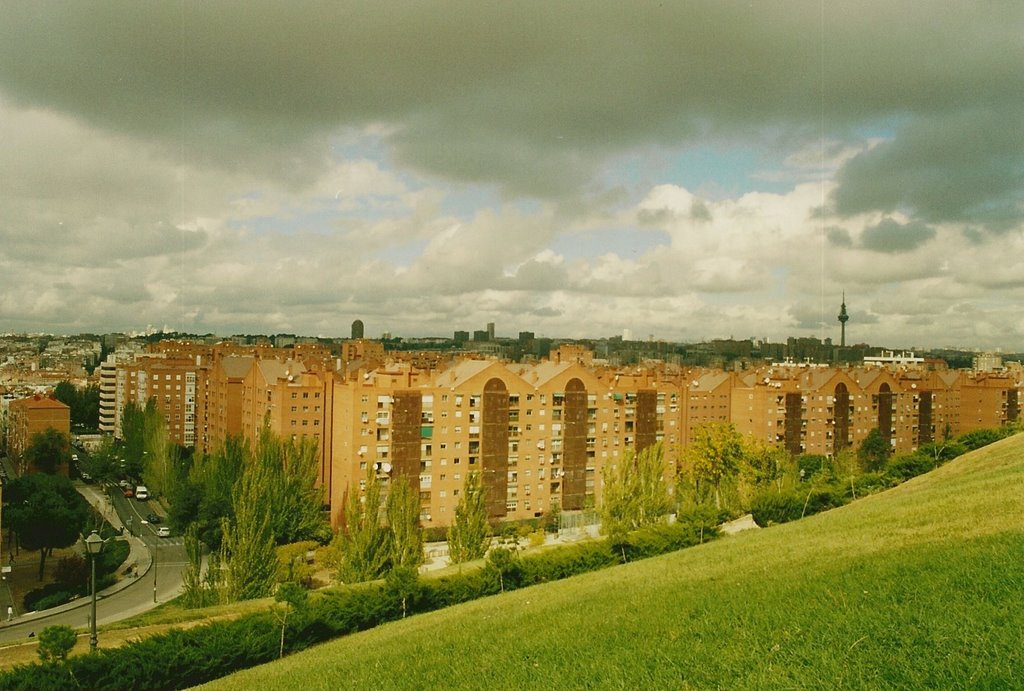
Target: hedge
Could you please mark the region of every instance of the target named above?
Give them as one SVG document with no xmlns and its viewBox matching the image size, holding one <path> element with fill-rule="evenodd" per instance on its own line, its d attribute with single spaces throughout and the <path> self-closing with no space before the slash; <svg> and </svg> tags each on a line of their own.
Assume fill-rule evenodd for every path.
<svg viewBox="0 0 1024 691">
<path fill-rule="evenodd" d="M 277 658 L 280 644 L 280 623 L 270 612 L 264 612 L 186 629 L 176 629 L 119 647 L 73 657 L 61 663 L 39 663 L 18 666 L 0 675 L 0 689 L 62 690 L 67 688 L 112 689 L 174 689 L 190 687 Z M 365 630 L 408 614 L 424 612 L 494 594 L 502 589 L 495 566 L 489 563 L 485 568 L 431 581 L 416 580 L 410 591 L 394 592 L 385 584 L 375 583 L 313 593 L 302 610 L 287 617 L 285 653 L 295 652 L 336 637 Z M 704 525 L 699 517 L 687 519 L 670 526 L 658 526 L 633 533 L 613 549 L 607 540 L 589 541 L 562 548 L 511 559 L 520 577 L 504 580 L 504 590 L 552 581 L 621 563 L 620 547 L 630 559 L 656 555 L 717 537 L 716 527 Z"/>
</svg>

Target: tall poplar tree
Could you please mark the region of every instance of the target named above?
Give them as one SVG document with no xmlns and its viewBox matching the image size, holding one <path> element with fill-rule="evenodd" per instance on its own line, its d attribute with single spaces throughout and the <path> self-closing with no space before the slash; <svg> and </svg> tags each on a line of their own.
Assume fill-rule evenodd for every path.
<svg viewBox="0 0 1024 691">
<path fill-rule="evenodd" d="M 487 550 L 490 534 L 490 529 L 487 519 L 485 490 L 482 485 L 480 473 L 471 471 L 466 477 L 460 498 L 455 511 L 455 520 L 448 530 L 447 539 L 449 550 L 449 558 L 452 563 L 461 563 L 484 557 Z"/>
<path fill-rule="evenodd" d="M 236 487 L 233 499 L 234 520 L 226 523 L 223 540 L 223 547 L 227 562 L 225 590 L 228 601 L 235 601 L 259 598 L 270 595 L 274 588 L 277 565 L 274 537 L 271 528 L 271 507 L 264 497 L 267 486 L 271 479 L 266 471 L 256 465 L 245 472 Z"/>
<path fill-rule="evenodd" d="M 336 543 L 340 558 L 339 578 L 344 582 L 357 582 L 375 579 L 385 574 L 390 555 L 389 532 L 381 525 L 380 516 L 382 504 L 381 488 L 372 465 L 368 465 L 363 496 L 351 487 L 345 499 L 344 512 L 345 523 L 336 536 Z"/>
<path fill-rule="evenodd" d="M 386 503 L 386 512 L 391 549 L 390 564 L 392 569 L 406 567 L 418 567 L 423 561 L 423 534 L 419 519 L 420 511 L 420 502 L 407 477 L 401 475 L 392 482 Z"/>
</svg>

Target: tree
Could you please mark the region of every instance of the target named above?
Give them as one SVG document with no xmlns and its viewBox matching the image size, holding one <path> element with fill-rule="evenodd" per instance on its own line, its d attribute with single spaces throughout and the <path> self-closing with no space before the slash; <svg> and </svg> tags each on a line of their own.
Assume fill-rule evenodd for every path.
<svg viewBox="0 0 1024 691">
<path fill-rule="evenodd" d="M 117 479 L 120 472 L 116 447 L 113 438 L 105 435 L 101 440 L 99 446 L 88 453 L 82 455 L 79 462 L 82 470 L 98 482 L 111 482 Z"/>
<path fill-rule="evenodd" d="M 180 481 L 178 449 L 169 439 L 166 421 L 156 408 L 147 407 L 143 419 L 144 425 L 142 463 L 142 475 L 151 493 L 155 496 L 174 494 L 176 484 Z"/>
<path fill-rule="evenodd" d="M 619 540 L 629 532 L 661 521 L 670 512 L 672 503 L 664 477 L 664 460 L 662 444 L 660 442 L 643 449 L 638 455 L 629 450 L 623 454 L 615 469 L 608 463 L 603 470 L 602 504 L 600 510 L 603 531 L 612 537 L 613 542 Z"/>
<path fill-rule="evenodd" d="M 759 440 L 750 442 L 747 446 L 745 456 L 745 468 L 753 483 L 759 487 L 774 486 L 777 491 L 782 491 L 782 483 L 791 464 L 788 452 L 780 446 L 763 441 Z"/>
<path fill-rule="evenodd" d="M 868 472 L 876 472 L 883 469 L 891 451 L 890 447 L 877 428 L 873 428 L 868 433 L 860 445 L 857 452 L 858 459 L 863 469 Z"/>
<path fill-rule="evenodd" d="M 142 467 L 142 457 L 145 445 L 144 439 L 145 431 L 145 424 L 144 411 L 135 401 L 128 401 L 123 408 L 121 415 L 121 426 L 125 466 L 125 470 L 128 475 L 134 477 L 141 477 Z M 152 398 L 147 405 L 155 405 Z"/>
<path fill-rule="evenodd" d="M 276 581 L 277 560 L 270 516 L 271 506 L 263 499 L 270 479 L 266 470 L 256 465 L 243 475 L 233 496 L 234 520 L 229 522 L 225 519 L 223 547 L 226 558 L 226 578 L 225 597 L 230 602 L 260 598 L 270 595 Z"/>
<path fill-rule="evenodd" d="M 268 477 L 264 499 L 271 507 L 271 527 L 278 544 L 287 544 L 310 539 L 324 540 L 325 530 L 329 536 L 329 529 L 323 517 L 323 489 L 318 486 L 319 472 L 319 456 L 315 439 L 283 439 L 274 433 L 268 426 L 264 426 L 251 461 L 252 465 L 261 467 Z"/>
<path fill-rule="evenodd" d="M 99 387 L 95 384 L 90 384 L 80 389 L 76 388 L 73 384 L 66 380 L 57 384 L 54 390 L 54 397 L 70 408 L 70 417 L 72 426 L 93 429 L 98 428 L 99 420 Z"/>
<path fill-rule="evenodd" d="M 338 576 L 345 582 L 357 582 L 375 579 L 384 574 L 390 557 L 390 548 L 387 530 L 381 526 L 380 518 L 381 506 L 381 488 L 372 465 L 368 464 L 363 497 L 352 487 L 346 496 L 344 507 L 344 524 L 335 539 L 341 561 Z"/>
<path fill-rule="evenodd" d="M 423 532 L 419 521 L 420 511 L 420 502 L 417 494 L 412 488 L 407 477 L 399 476 L 392 484 L 386 502 L 386 513 L 391 549 L 390 561 L 392 569 L 403 567 L 417 568 L 423 561 Z"/>
<path fill-rule="evenodd" d="M 51 474 L 56 472 L 59 467 L 67 462 L 70 452 L 70 440 L 68 436 L 52 427 L 49 427 L 32 435 L 24 454 L 26 459 L 30 461 L 36 468 L 42 472 Z"/>
<path fill-rule="evenodd" d="M 40 550 L 39 580 L 43 579 L 46 559 L 54 548 L 64 548 L 75 544 L 86 525 L 89 515 L 89 506 L 67 477 L 56 475 L 34 474 L 13 479 L 4 489 L 5 506 L 4 510 L 5 520 L 17 534 L 21 547 L 30 550 Z"/>
<path fill-rule="evenodd" d="M 466 477 L 459 502 L 456 507 L 454 521 L 448 530 L 447 539 L 449 550 L 449 558 L 452 563 L 462 563 L 483 557 L 486 552 L 490 535 L 490 529 L 487 519 L 485 490 L 482 485 L 479 472 L 469 472 Z"/>
<path fill-rule="evenodd" d="M 406 618 L 409 600 L 415 598 L 419 591 L 420 587 L 418 572 L 413 566 L 398 566 L 390 570 L 385 577 L 385 591 L 399 600 L 402 611 L 402 618 Z"/>
<path fill-rule="evenodd" d="M 731 423 L 713 422 L 700 425 L 694 428 L 691 442 L 685 453 L 699 496 L 701 483 L 709 483 L 714 490 L 716 508 L 721 510 L 721 486 L 723 481 L 736 475 L 740 468 L 744 458 L 743 438 Z"/>
<path fill-rule="evenodd" d="M 275 601 L 283 605 L 280 609 L 275 608 L 274 613 L 281 627 L 279 649 L 279 658 L 283 657 L 287 620 L 290 614 L 302 615 L 306 613 L 308 601 L 308 593 L 303 587 L 294 582 L 286 582 L 279 585 L 275 593 Z"/>
<path fill-rule="evenodd" d="M 52 625 L 43 628 L 38 637 L 38 643 L 37 654 L 42 662 L 49 662 L 64 661 L 76 644 L 77 634 L 73 628 L 67 625 Z"/>
</svg>

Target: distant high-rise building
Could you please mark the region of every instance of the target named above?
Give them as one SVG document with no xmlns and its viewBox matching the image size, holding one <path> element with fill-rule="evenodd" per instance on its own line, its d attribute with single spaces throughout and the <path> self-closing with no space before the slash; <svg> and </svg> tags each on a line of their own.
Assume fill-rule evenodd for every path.
<svg viewBox="0 0 1024 691">
<path fill-rule="evenodd" d="M 485 330 L 474 330 L 473 335 L 473 341 L 486 341 L 490 340 L 488 337 L 488 332 Z"/>
<path fill-rule="evenodd" d="M 468 341 L 470 335 L 468 331 L 462 331 L 458 330 L 454 332 L 453 340 L 457 343 L 461 344 Z"/>
<path fill-rule="evenodd" d="M 535 333 L 528 331 L 520 331 L 518 337 L 519 343 L 526 343 L 535 340 Z"/>
<path fill-rule="evenodd" d="M 841 347 L 846 347 L 845 329 L 846 323 L 849 319 L 845 302 L 845 293 L 844 291 L 839 315 L 838 316 L 838 320 L 841 325 Z"/>
<path fill-rule="evenodd" d="M 352 322 L 351 329 L 351 339 L 360 339 L 364 338 L 364 325 L 362 320 L 357 319 Z"/>
<path fill-rule="evenodd" d="M 493 341 L 495 336 L 495 324 L 492 322 L 486 324 L 487 340 Z"/>
</svg>

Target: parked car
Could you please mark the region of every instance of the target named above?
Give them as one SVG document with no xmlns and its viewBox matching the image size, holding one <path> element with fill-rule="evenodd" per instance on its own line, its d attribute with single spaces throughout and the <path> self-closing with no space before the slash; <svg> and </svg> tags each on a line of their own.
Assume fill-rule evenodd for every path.
<svg viewBox="0 0 1024 691">
<path fill-rule="evenodd" d="M 147 514 L 146 519 L 149 523 L 154 524 L 158 524 L 162 522 L 161 518 L 158 514 L 151 512 Z"/>
<path fill-rule="evenodd" d="M 130 484 L 127 479 L 122 479 L 118 481 L 118 486 L 122 488 L 122 489 L 129 488 Z"/>
<path fill-rule="evenodd" d="M 170 528 L 166 526 L 160 526 L 156 532 L 157 536 L 162 537 L 170 537 Z"/>
<path fill-rule="evenodd" d="M 147 487 L 142 485 L 138 485 L 135 489 L 134 493 L 137 500 L 144 501 L 149 499 L 149 493 Z"/>
<path fill-rule="evenodd" d="M 127 498 L 132 498 L 134 495 L 134 490 L 130 487 L 124 487 L 123 489 L 122 487 L 123 496 Z"/>
</svg>

